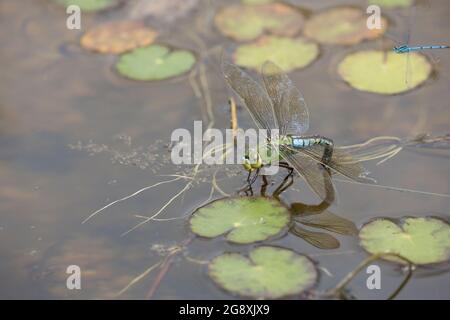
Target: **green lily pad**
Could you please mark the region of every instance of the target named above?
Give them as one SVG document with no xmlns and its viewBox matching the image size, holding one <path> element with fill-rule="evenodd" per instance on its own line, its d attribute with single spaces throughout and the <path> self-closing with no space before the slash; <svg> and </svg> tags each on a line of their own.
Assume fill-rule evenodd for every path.
<svg viewBox="0 0 450 320">
<path fill-rule="evenodd" d="M 145 47 L 136 49 L 128 53 L 121 55 L 119 60 L 116 65 L 118 72 L 122 75 L 131 79 L 138 80 L 161 80 L 180 75 L 190 70 L 194 64 L 196 60 L 194 56 L 190 51 L 182 50 L 171 50 L 165 46 L 157 45 L 152 45 Z"/>
<path fill-rule="evenodd" d="M 275 247 L 263 246 L 251 251 L 248 258 L 236 253 L 226 253 L 215 258 L 209 263 L 209 275 L 220 287 L 234 294 L 247 297 L 256 298 L 266 298 L 271 299 L 300 294 L 314 286 L 318 278 L 318 273 L 313 263 L 308 257 L 296 253 L 290 250 Z"/>
<path fill-rule="evenodd" d="M 409 69 L 406 55 L 393 52 L 387 52 L 376 50 L 367 50 L 353 53 L 346 56 L 340 63 L 338 67 L 338 74 L 351 86 L 359 90 L 383 94 L 396 94 L 408 91 L 413 89 L 425 82 L 430 76 L 432 72 L 432 66 L 425 56 L 418 53 L 409 53 Z"/>
<path fill-rule="evenodd" d="M 225 35 L 237 41 L 248 41 L 253 40 L 266 33 L 282 36 L 294 36 L 300 32 L 304 22 L 304 17 L 300 11 L 288 5 L 279 3 L 268 3 L 270 4 L 248 5 L 231 5 L 224 8 L 215 16 L 215 23 L 218 29 Z"/>
<path fill-rule="evenodd" d="M 319 48 L 317 44 L 303 38 L 293 38 L 270 36 L 263 36 L 255 42 L 238 46 L 233 55 L 234 62 L 238 65 L 254 69 L 260 71 L 263 63 L 268 60 L 273 62 L 279 66 L 285 73 L 297 69 L 304 68 L 315 60 L 319 54 Z"/>
<path fill-rule="evenodd" d="M 279 233 L 287 226 L 290 221 L 290 212 L 278 200 L 262 197 L 238 197 L 234 198 L 225 198 L 214 201 L 196 210 L 190 220 L 191 231 L 200 236 L 211 238 L 226 234 L 226 239 L 231 242 L 243 244 L 265 240 Z"/>
<path fill-rule="evenodd" d="M 369 0 L 368 3 L 368 4 L 372 5 L 376 5 L 387 8 L 404 7 L 408 7 L 414 4 L 414 0 Z"/>
<path fill-rule="evenodd" d="M 363 11 L 357 8 L 351 7 L 340 7 L 327 10 L 317 14 L 307 21 L 304 28 L 304 35 L 321 43 L 332 44 L 350 45 L 359 43 L 365 40 L 375 39 L 384 33 L 387 27 L 387 20 L 382 17 L 381 28 L 379 29 L 372 29 L 367 28 L 367 14 Z"/>
<path fill-rule="evenodd" d="M 115 6 L 118 5 L 119 1 L 117 0 L 53 0 L 56 2 L 67 7 L 67 6 L 71 5 L 75 5 L 79 6 L 82 11 L 92 12 L 107 9 Z"/>
<path fill-rule="evenodd" d="M 402 219 L 401 223 L 397 224 L 390 220 L 386 219 L 377 219 L 370 222 L 363 226 L 359 233 L 360 243 L 363 248 L 372 254 L 389 252 L 398 254 L 408 259 L 415 264 L 421 265 L 444 262 L 450 260 L 450 225 L 445 221 L 435 218 L 430 217 L 418 218 L 407 217 Z M 389 258 L 389 260 L 397 261 L 404 264 L 399 259 Z"/>
</svg>

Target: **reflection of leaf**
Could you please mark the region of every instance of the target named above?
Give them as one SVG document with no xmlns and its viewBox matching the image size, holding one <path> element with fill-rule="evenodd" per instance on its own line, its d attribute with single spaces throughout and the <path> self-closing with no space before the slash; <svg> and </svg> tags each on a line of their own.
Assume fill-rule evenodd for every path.
<svg viewBox="0 0 450 320">
<path fill-rule="evenodd" d="M 228 241 L 236 243 L 250 243 L 264 240 L 279 233 L 290 221 L 290 214 L 287 208 L 277 201 L 278 200 L 262 197 L 238 197 L 236 198 L 226 198 L 214 201 L 196 210 L 190 221 L 191 230 L 196 234 L 204 237 L 213 238 L 225 234 Z"/>
<path fill-rule="evenodd" d="M 358 230 L 353 222 L 344 218 L 338 216 L 328 211 L 321 212 L 323 213 L 304 216 L 296 216 L 295 220 L 307 226 L 319 228 L 345 235 L 356 235 L 358 232 Z"/>
<path fill-rule="evenodd" d="M 446 222 L 440 219 L 430 217 L 418 218 L 407 217 L 402 219 L 401 223 L 397 224 L 390 220 L 379 218 L 368 223 L 362 227 L 359 234 L 361 246 L 372 254 L 389 252 L 398 254 L 408 259 L 415 264 L 422 264 L 438 263 L 450 260 L 450 225 Z M 398 261 L 394 257 L 388 259 Z M 405 261 L 399 261 L 401 263 Z"/>
<path fill-rule="evenodd" d="M 66 7 L 70 5 L 75 5 L 79 6 L 82 11 L 96 11 L 105 9 L 110 8 L 117 5 L 120 2 L 117 0 L 53 0 L 60 4 L 66 6 Z"/>
<path fill-rule="evenodd" d="M 287 36 L 293 36 L 297 34 L 302 27 L 304 18 L 301 12 L 287 5 L 279 3 L 270 3 L 272 4 L 252 5 L 231 5 L 224 8 L 215 16 L 215 23 L 217 27 L 223 34 L 236 40 L 244 41 L 253 40 L 265 33 L 269 33 L 274 35 Z"/>
<path fill-rule="evenodd" d="M 225 253 L 213 259 L 209 265 L 209 275 L 220 287 L 232 293 L 247 297 L 256 298 L 279 298 L 304 292 L 314 286 L 317 280 L 318 276 L 317 270 L 312 262 L 308 257 L 296 253 L 290 250 L 275 247 L 263 246 L 251 251 L 248 258 L 236 253 Z"/>
<path fill-rule="evenodd" d="M 142 23 L 130 21 L 120 21 L 101 25 L 94 28 L 85 33 L 81 39 L 81 45 L 85 48 L 103 53 L 121 53 L 139 47 L 148 45 L 152 43 L 156 36 L 156 32 L 144 26 Z"/>
<path fill-rule="evenodd" d="M 322 43 L 333 44 L 338 44 L 349 45 L 358 43 L 366 39 L 373 39 L 378 37 L 383 34 L 387 27 L 387 20 L 382 17 L 381 29 L 373 29 L 371 30 L 367 28 L 367 16 L 365 12 L 359 9 L 351 7 L 341 7 L 339 8 L 333 8 L 317 14 L 307 21 L 304 28 L 304 34 L 308 37 Z"/>
<path fill-rule="evenodd" d="M 195 62 L 195 57 L 191 52 L 184 50 L 175 50 L 171 51 L 166 47 L 159 45 L 152 45 L 150 46 L 136 49 L 128 53 L 122 54 L 116 66 L 116 67 L 120 74 L 135 80 L 159 80 L 168 78 L 182 74 L 190 70 Z"/>
<path fill-rule="evenodd" d="M 265 36 L 252 43 L 240 45 L 235 51 L 233 56 L 234 62 L 238 65 L 255 69 L 255 70 L 260 71 L 263 63 L 268 60 L 273 62 L 279 66 L 282 70 L 286 72 L 305 67 L 317 58 L 319 51 L 318 46 L 312 42 L 302 38 L 290 38 L 270 36 Z"/>
<path fill-rule="evenodd" d="M 386 52 L 374 50 L 366 50 L 353 53 L 348 55 L 339 63 L 338 72 L 341 77 L 353 87 L 359 90 L 383 94 L 396 94 L 410 90 L 422 84 L 431 74 L 432 66 L 423 55 L 416 53 L 410 53 L 409 56 L 410 61 L 409 66 L 410 70 L 407 71 L 407 57 L 403 54 L 398 54 L 394 52 Z"/>
<path fill-rule="evenodd" d="M 414 0 L 369 0 L 368 3 L 371 4 L 381 6 L 386 8 L 403 7 L 407 7 L 411 6 L 414 2 Z"/>
<path fill-rule="evenodd" d="M 290 228 L 290 232 L 299 237 L 303 239 L 312 245 L 318 248 L 323 249 L 334 249 L 339 248 L 340 244 L 338 240 L 334 237 L 329 234 L 320 232 L 315 232 L 311 231 L 301 228 L 297 225 L 295 225 Z"/>
</svg>

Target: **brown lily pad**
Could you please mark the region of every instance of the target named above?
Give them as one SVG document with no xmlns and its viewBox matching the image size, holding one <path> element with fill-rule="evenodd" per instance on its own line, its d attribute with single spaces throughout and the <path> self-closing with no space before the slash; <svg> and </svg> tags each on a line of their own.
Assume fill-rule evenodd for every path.
<svg viewBox="0 0 450 320">
<path fill-rule="evenodd" d="M 304 33 L 307 37 L 311 38 L 321 43 L 349 45 L 356 44 L 366 40 L 374 39 L 382 35 L 386 30 L 388 24 L 386 19 L 382 17 L 381 20 L 381 29 L 372 29 L 367 28 L 367 14 L 363 11 L 357 8 L 349 7 L 340 7 L 324 11 L 315 15 L 305 24 Z"/>
<path fill-rule="evenodd" d="M 155 31 L 145 26 L 141 23 L 132 21 L 121 21 L 108 23 L 95 27 L 84 34 L 80 41 L 81 44 L 84 48 L 102 53 L 106 53 L 119 54 L 140 47 L 149 45 L 153 42 L 157 35 Z"/>
<path fill-rule="evenodd" d="M 294 36 L 299 33 L 304 23 L 304 17 L 300 11 L 288 5 L 280 3 L 267 3 L 269 4 L 252 5 L 238 4 L 225 7 L 215 16 L 215 23 L 218 29 L 225 35 L 237 41 L 248 41 L 253 40 L 264 34 L 269 34 L 281 36 Z"/>
</svg>

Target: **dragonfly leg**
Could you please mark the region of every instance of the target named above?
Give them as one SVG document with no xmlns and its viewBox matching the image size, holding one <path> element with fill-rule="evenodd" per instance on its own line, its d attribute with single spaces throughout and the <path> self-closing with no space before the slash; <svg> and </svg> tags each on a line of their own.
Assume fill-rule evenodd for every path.
<svg viewBox="0 0 450 320">
<path fill-rule="evenodd" d="M 250 181 L 252 171 L 250 170 L 249 170 L 247 178 L 247 183 L 250 184 L 250 183 L 251 179 Z"/>
<path fill-rule="evenodd" d="M 274 192 L 273 195 L 273 197 L 279 200 L 279 195 L 287 189 L 293 184 L 293 176 L 290 172 L 283 180 L 281 183 Z"/>
<path fill-rule="evenodd" d="M 289 172 L 288 176 L 289 175 L 293 175 L 294 170 L 295 169 L 291 167 L 288 163 L 284 162 L 279 162 L 279 167 L 287 169 Z"/>
<path fill-rule="evenodd" d="M 257 169 L 253 177 L 250 182 L 250 186 L 254 184 L 259 174 L 260 170 L 261 169 Z"/>
<path fill-rule="evenodd" d="M 265 197 L 266 195 L 266 190 L 269 183 L 268 182 L 267 177 L 266 175 L 262 175 L 263 184 L 261 186 L 261 190 L 260 192 L 261 196 Z"/>
<path fill-rule="evenodd" d="M 252 185 L 251 180 L 252 176 L 251 178 L 252 171 L 250 169 L 248 172 L 247 180 L 246 178 L 247 183 L 237 191 L 239 193 L 237 194 L 245 193 L 243 194 L 248 195 L 248 192 L 251 191 L 252 187 L 250 186 Z M 252 194 L 254 193 L 252 192 L 251 192 Z"/>
<path fill-rule="evenodd" d="M 248 191 L 251 191 L 251 195 L 253 195 L 252 186 L 255 182 L 259 174 L 260 170 L 261 169 L 257 169 L 255 173 L 252 178 L 252 171 L 250 169 L 247 178 L 247 184 L 238 191 L 238 194 L 243 193 L 244 193 L 247 195 Z"/>
</svg>

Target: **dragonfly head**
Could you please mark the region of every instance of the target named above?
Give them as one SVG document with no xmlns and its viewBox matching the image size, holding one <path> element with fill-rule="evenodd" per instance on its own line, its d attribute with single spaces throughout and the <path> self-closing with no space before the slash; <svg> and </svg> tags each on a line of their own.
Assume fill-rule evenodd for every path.
<svg viewBox="0 0 450 320">
<path fill-rule="evenodd" d="M 254 151 L 249 151 L 244 155 L 243 159 L 243 163 L 244 169 L 248 171 L 252 171 L 258 169 L 260 169 L 263 165 L 262 159 L 261 158 L 258 152 Z"/>
<path fill-rule="evenodd" d="M 402 46 L 397 46 L 393 47 L 393 51 L 396 53 L 405 53 L 409 52 L 409 49 L 407 45 L 400 45 Z"/>
</svg>

